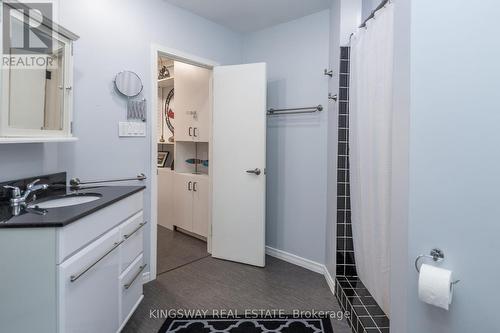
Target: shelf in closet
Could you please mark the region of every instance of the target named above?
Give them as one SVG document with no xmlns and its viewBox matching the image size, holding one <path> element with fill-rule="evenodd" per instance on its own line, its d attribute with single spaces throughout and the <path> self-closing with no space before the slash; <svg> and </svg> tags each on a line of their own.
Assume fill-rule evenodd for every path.
<svg viewBox="0 0 500 333">
<path fill-rule="evenodd" d="M 205 144 L 209 144 L 209 142 L 207 141 L 201 141 L 185 140 L 175 140 L 175 143 L 190 143 Z"/>
<path fill-rule="evenodd" d="M 178 172 L 174 171 L 175 173 L 176 174 L 188 176 L 203 177 L 207 177 L 207 179 L 209 175 L 204 173 L 194 173 L 182 172 Z"/>
<path fill-rule="evenodd" d="M 173 86 L 174 82 L 174 77 L 169 77 L 164 79 L 158 80 L 158 87 L 162 88 L 166 87 L 170 87 Z"/>
</svg>

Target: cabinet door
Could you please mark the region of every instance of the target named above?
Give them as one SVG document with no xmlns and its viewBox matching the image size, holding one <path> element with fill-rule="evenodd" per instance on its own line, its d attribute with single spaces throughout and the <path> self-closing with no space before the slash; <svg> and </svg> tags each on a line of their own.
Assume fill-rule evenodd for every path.
<svg viewBox="0 0 500 333">
<path fill-rule="evenodd" d="M 210 98 L 211 70 L 179 62 L 175 62 L 175 96 L 174 100 L 175 106 L 175 121 L 176 125 L 175 132 L 175 139 L 178 141 L 191 141 L 208 142 L 209 136 L 209 124 L 211 99 Z"/>
<path fill-rule="evenodd" d="M 193 182 L 190 175 L 178 174 L 174 174 L 174 208 L 175 206 L 173 224 L 176 226 L 188 231 L 192 231 L 193 225 L 193 192 L 192 190 Z"/>
<path fill-rule="evenodd" d="M 65 37 L 40 25 L 37 31 L 38 38 L 52 40 L 51 53 L 46 55 L 42 52 L 35 52 L 31 55 L 34 63 L 46 63 L 45 67 L 13 66 L 2 71 L 0 106 L 0 136 L 27 137 L 71 137 L 72 105 L 72 88 L 73 62 L 71 41 Z M 23 30 L 24 23 L 14 16 L 9 16 L 13 25 Z M 30 98 L 26 98 L 26 91 L 30 91 Z"/>
<path fill-rule="evenodd" d="M 119 297 L 118 293 L 119 259 L 118 253 L 119 241 L 119 230 L 115 228 L 68 259 L 59 266 L 59 319 L 60 327 L 59 332 L 72 333 L 94 332 L 107 333 L 115 333 L 119 327 Z"/>
<path fill-rule="evenodd" d="M 193 232 L 204 237 L 208 237 L 209 202 L 209 185 L 208 176 L 195 176 L 193 180 Z"/>
</svg>

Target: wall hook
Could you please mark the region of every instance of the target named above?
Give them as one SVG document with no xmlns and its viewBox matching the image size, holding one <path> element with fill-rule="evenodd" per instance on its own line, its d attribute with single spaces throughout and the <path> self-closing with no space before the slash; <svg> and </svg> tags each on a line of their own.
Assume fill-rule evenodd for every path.
<svg viewBox="0 0 500 333">
<path fill-rule="evenodd" d="M 324 75 L 328 76 L 332 78 L 333 76 L 333 70 L 324 69 Z"/>
<path fill-rule="evenodd" d="M 337 94 L 333 95 L 334 94 L 330 93 L 328 95 L 329 100 L 332 100 L 336 102 L 338 99 L 338 98 Z"/>
</svg>

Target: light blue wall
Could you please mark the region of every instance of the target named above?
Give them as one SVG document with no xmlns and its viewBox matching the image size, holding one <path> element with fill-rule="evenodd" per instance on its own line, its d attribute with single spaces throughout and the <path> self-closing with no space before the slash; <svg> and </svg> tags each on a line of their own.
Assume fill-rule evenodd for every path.
<svg viewBox="0 0 500 333">
<path fill-rule="evenodd" d="M 247 35 L 244 40 L 244 53 L 246 62 L 266 62 L 268 66 L 268 105 L 272 107 L 295 107 L 321 104 L 325 106 L 325 111 L 318 115 L 294 115 L 269 118 L 268 127 L 267 162 L 268 166 L 267 213 L 267 245 L 324 264 L 325 250 L 327 147 L 327 125 L 329 113 L 327 109 L 328 77 L 323 75 L 323 71 L 329 65 L 329 11 L 327 10 L 306 17 Z"/>
<path fill-rule="evenodd" d="M 498 319 L 498 282 L 500 278 L 500 267 L 498 257 L 500 250 L 500 129 L 500 48 L 498 22 L 500 15 L 500 4 L 497 0 L 470 1 L 466 0 L 412 1 L 411 70 L 411 98 L 409 222 L 408 226 L 409 246 L 408 268 L 410 280 L 407 333 L 445 333 L 500 332 L 500 323 Z M 427 305 L 417 300 L 417 275 L 412 266 L 413 259 L 420 253 L 426 253 L 436 245 L 444 250 L 447 259 L 440 266 L 453 270 L 457 278 L 462 280 L 456 287 L 455 295 L 449 313 Z"/>
<path fill-rule="evenodd" d="M 68 177 L 78 176 L 82 179 L 101 179 L 135 175 L 143 171 L 149 176 L 151 159 L 150 152 L 150 132 L 146 138 L 118 138 L 118 121 L 126 121 L 126 101 L 115 93 L 112 82 L 116 73 L 125 69 L 137 71 L 145 85 L 143 96 L 147 98 L 151 115 L 151 94 L 150 55 L 152 42 L 226 64 L 241 63 L 241 36 L 209 21 L 172 6 L 161 0 L 140 1 L 124 0 L 93 1 L 65 0 L 60 2 L 60 24 L 82 36 L 74 45 L 75 62 L 74 101 L 75 134 L 79 139 L 77 143 L 18 145 L 0 145 L 0 176 L 2 180 L 35 175 L 42 173 L 68 170 Z M 149 201 L 150 194 L 148 189 L 146 197 Z M 147 209 L 145 218 L 150 218 Z M 146 246 L 150 243 L 147 237 Z"/>
<path fill-rule="evenodd" d="M 381 2 L 383 0 L 362 0 L 362 20 L 365 20 L 372 12 Z"/>
</svg>

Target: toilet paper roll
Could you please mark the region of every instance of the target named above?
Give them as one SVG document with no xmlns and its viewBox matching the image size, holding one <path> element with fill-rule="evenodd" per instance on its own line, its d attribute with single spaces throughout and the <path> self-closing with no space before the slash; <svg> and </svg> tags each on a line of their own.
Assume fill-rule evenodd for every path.
<svg viewBox="0 0 500 333">
<path fill-rule="evenodd" d="M 418 284 L 418 289 L 419 299 L 426 303 L 448 310 L 451 303 L 453 294 L 452 275 L 452 271 L 429 265 L 423 264 L 420 269 L 420 272 Z"/>
</svg>

